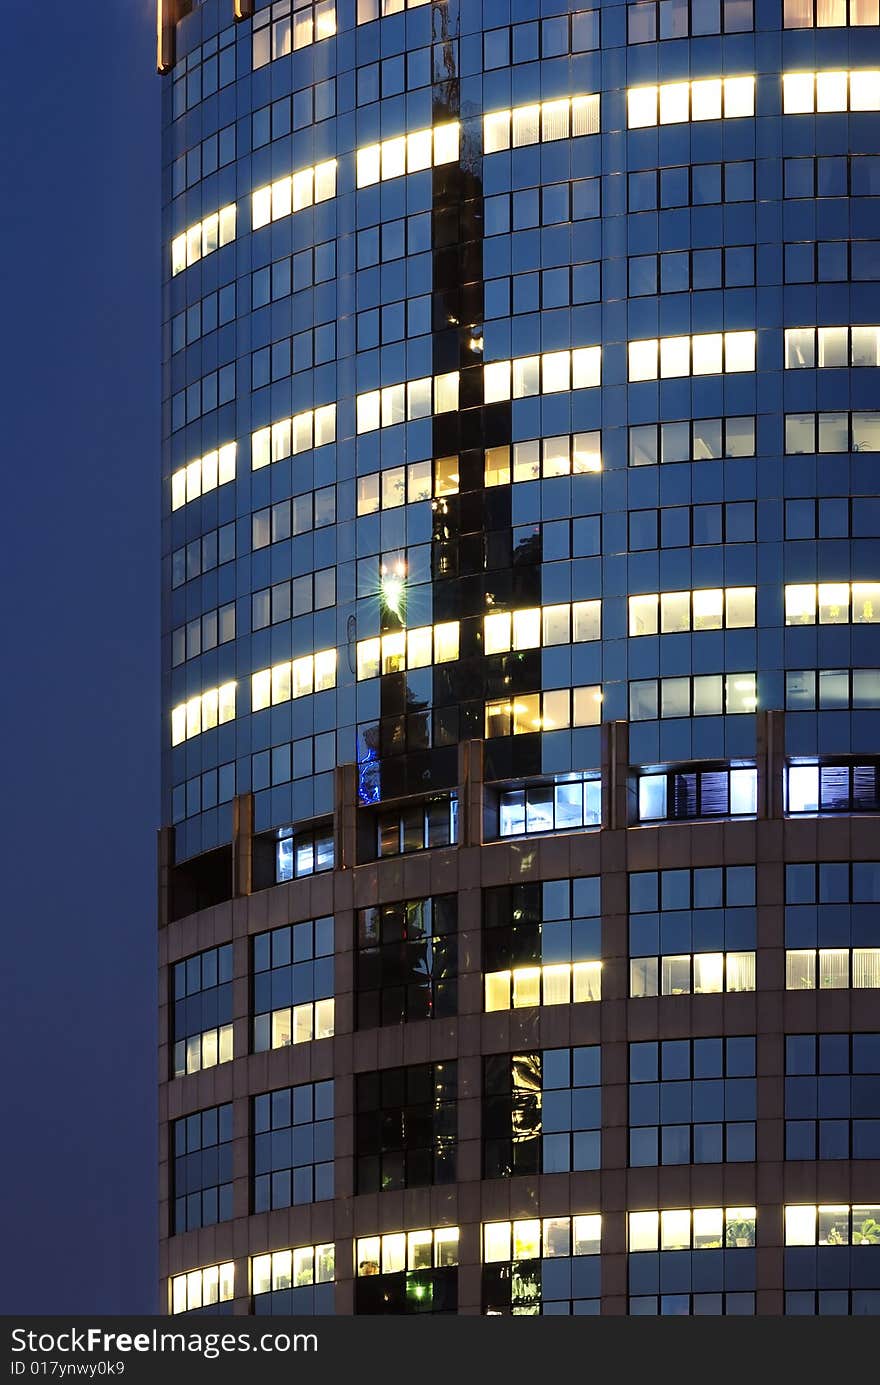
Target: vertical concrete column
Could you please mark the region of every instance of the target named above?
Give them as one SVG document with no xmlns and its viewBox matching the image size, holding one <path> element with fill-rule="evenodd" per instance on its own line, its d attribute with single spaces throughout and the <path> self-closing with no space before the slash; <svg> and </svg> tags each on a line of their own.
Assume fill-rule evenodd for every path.
<svg viewBox="0 0 880 1385">
<path fill-rule="evenodd" d="M 158 895 L 157 906 L 158 926 L 161 931 L 168 925 L 170 918 L 171 871 L 174 861 L 174 829 L 170 826 L 164 826 L 157 832 L 157 887 Z"/>
<path fill-rule="evenodd" d="M 357 801 L 358 769 L 356 763 L 336 766 L 334 786 L 334 828 L 336 869 L 352 869 L 357 863 Z"/>
<path fill-rule="evenodd" d="M 772 709 L 757 712 L 756 739 L 757 782 L 757 815 L 759 819 L 782 819 L 784 812 L 783 778 L 785 762 L 785 715 L 783 711 Z"/>
<path fill-rule="evenodd" d="M 460 744 L 458 764 L 459 798 L 459 846 L 482 846 L 483 833 L 483 741 L 471 740 Z"/>
<path fill-rule="evenodd" d="M 232 842 L 232 893 L 234 898 L 251 895 L 254 887 L 253 855 L 254 851 L 254 797 L 251 792 L 235 796 L 233 803 Z"/>
<path fill-rule="evenodd" d="M 626 721 L 616 721 L 603 724 L 601 728 L 602 737 L 601 744 L 601 825 L 603 829 L 620 830 L 627 828 L 630 811 L 628 726 Z"/>
</svg>

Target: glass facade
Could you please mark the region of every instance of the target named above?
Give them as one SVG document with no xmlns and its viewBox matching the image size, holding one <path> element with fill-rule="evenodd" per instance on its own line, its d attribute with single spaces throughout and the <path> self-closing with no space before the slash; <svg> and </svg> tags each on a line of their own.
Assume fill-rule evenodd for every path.
<svg viewBox="0 0 880 1385">
<path fill-rule="evenodd" d="M 173 1312 L 795 1313 L 880 1311 L 863 1257 L 880 1148 L 880 1071 L 870 992 L 880 988 L 880 869 L 871 840 L 880 810 L 880 414 L 876 409 L 880 346 L 880 10 L 873 0 L 366 0 L 157 0 L 163 124 L 162 667 L 163 1286 Z M 846 1240 L 788 1241 L 786 1208 L 800 1207 L 801 1182 L 761 1206 L 763 1161 L 792 1179 L 809 1163 L 817 1226 L 843 1186 L 826 1172 L 852 1164 Z M 521 1185 L 535 1221 L 499 1222 L 498 1179 Z M 683 1209 L 673 1166 L 698 1170 L 701 1203 Z M 599 1173 L 614 1169 L 626 1199 L 611 1206 Z M 431 1200 L 375 1205 L 412 1188 Z"/>
</svg>

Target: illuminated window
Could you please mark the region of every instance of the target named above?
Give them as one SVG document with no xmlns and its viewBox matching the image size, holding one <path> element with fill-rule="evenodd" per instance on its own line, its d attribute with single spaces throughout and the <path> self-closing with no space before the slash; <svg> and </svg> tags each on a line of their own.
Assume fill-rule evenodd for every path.
<svg viewBox="0 0 880 1385">
<path fill-rule="evenodd" d="M 755 77 L 746 75 L 721 78 L 683 81 L 629 88 L 627 92 L 628 128 L 636 128 L 713 119 L 754 116 Z"/>
<path fill-rule="evenodd" d="M 277 0 L 254 16 L 252 36 L 252 66 L 255 71 L 270 62 L 330 37 L 337 33 L 336 0 Z"/>
<path fill-rule="evenodd" d="M 281 1313 L 290 1312 L 306 1315 L 333 1313 L 333 1292 L 315 1291 L 315 1286 L 332 1285 L 335 1280 L 335 1244 L 326 1244 L 282 1250 L 251 1257 L 251 1293 L 261 1301 L 257 1306 L 257 1312 L 264 1311 L 263 1304 L 272 1303 L 274 1311 Z"/>
<path fill-rule="evenodd" d="M 193 225 L 172 241 L 172 276 L 176 275 L 194 263 L 234 240 L 236 232 L 236 204 L 229 204 L 216 213 Z"/>
<path fill-rule="evenodd" d="M 751 330 L 654 339 L 636 340 L 628 342 L 628 378 L 631 382 L 696 375 L 749 372 L 755 369 L 756 332 Z"/>
<path fill-rule="evenodd" d="M 631 637 L 653 634 L 728 628 L 750 628 L 755 626 L 755 588 L 727 588 L 665 593 L 655 593 L 629 597 L 629 621 L 628 632 Z"/>
<path fill-rule="evenodd" d="M 489 403 L 534 396 L 538 394 L 597 387 L 601 382 L 601 346 L 594 346 L 502 361 L 490 363 L 483 366 L 484 402 Z"/>
<path fill-rule="evenodd" d="M 843 111 L 880 111 L 880 70 L 865 69 L 816 72 L 795 72 L 783 74 L 783 113 L 803 113 Z"/>
<path fill-rule="evenodd" d="M 303 656 L 254 673 L 251 677 L 251 711 L 255 712 L 288 700 L 334 688 L 336 684 L 337 653 L 334 648 Z"/>
<path fill-rule="evenodd" d="M 409 9 L 430 3 L 430 0 L 357 0 L 357 25 L 367 23 L 382 17 L 403 12 L 405 8 Z"/>
<path fill-rule="evenodd" d="M 176 510 L 214 489 L 235 479 L 236 463 L 236 442 L 231 442 L 189 463 L 172 474 L 172 511 Z"/>
<path fill-rule="evenodd" d="M 554 781 L 501 790 L 498 797 L 498 823 L 496 835 L 501 838 L 576 830 L 599 825 L 601 818 L 601 784 L 598 776 L 573 774 Z"/>
<path fill-rule="evenodd" d="M 459 1232 L 457 1226 L 395 1233 L 358 1238 L 355 1244 L 356 1290 L 357 1313 L 383 1313 L 454 1312 L 457 1307 L 457 1276 Z"/>
<path fill-rule="evenodd" d="M 323 917 L 257 934 L 253 940 L 253 1049 L 259 1052 L 332 1036 L 334 1032 L 334 921 L 332 917 Z"/>
<path fill-rule="evenodd" d="M 174 707 L 171 714 L 172 745 L 175 746 L 202 733 L 234 719 L 236 714 L 236 683 L 230 682 L 216 688 L 210 689 Z"/>
<path fill-rule="evenodd" d="M 173 1276 L 170 1281 L 172 1314 L 186 1313 L 231 1300 L 234 1296 L 234 1263 L 229 1261 Z"/>
<path fill-rule="evenodd" d="M 601 1214 L 587 1214 L 573 1217 L 560 1217 L 484 1223 L 482 1229 L 482 1258 L 484 1265 L 514 1260 L 590 1255 L 598 1255 L 601 1250 Z"/>
<path fill-rule="evenodd" d="M 452 456 L 412 463 L 359 477 L 357 483 L 357 514 L 361 515 L 459 493 L 459 457 Z"/>
<path fill-rule="evenodd" d="M 598 133 L 600 122 L 600 96 L 595 94 L 552 100 L 489 113 L 483 116 L 483 153 L 487 155 L 502 150 Z"/>
<path fill-rule="evenodd" d="M 877 25 L 880 21 L 880 0 L 783 0 L 783 24 L 785 28 L 835 27 Z"/>
<path fill-rule="evenodd" d="M 785 625 L 811 625 L 817 623 L 821 624 L 880 623 L 880 583 L 842 583 L 798 584 L 785 586 Z"/>
<path fill-rule="evenodd" d="M 356 425 L 358 434 L 428 416 L 458 410 L 459 371 L 443 375 L 428 377 L 359 394 L 356 398 Z"/>
<path fill-rule="evenodd" d="M 634 998 L 664 995 L 736 993 L 755 990 L 755 951 L 728 952 L 672 954 L 632 957 L 630 961 L 630 996 Z"/>
<path fill-rule="evenodd" d="M 319 448 L 335 441 L 336 435 L 336 404 L 330 404 L 280 420 L 270 426 L 254 431 L 251 440 L 251 464 L 254 471 L 272 463 L 314 448 Z"/>
<path fill-rule="evenodd" d="M 784 1212 L 785 1246 L 839 1246 L 876 1245 L 880 1236 L 877 1229 L 880 1222 L 880 1207 L 873 1205 L 785 1205 Z"/>
<path fill-rule="evenodd" d="M 335 197 L 337 163 L 335 159 L 311 167 L 307 167 L 255 190 L 252 195 L 252 230 L 257 230 L 270 223 Z"/>
<path fill-rule="evenodd" d="M 722 1249 L 754 1247 L 756 1240 L 756 1208 L 729 1207 L 633 1212 L 628 1212 L 628 1249 L 630 1253 L 683 1250 Z"/>
<path fill-rule="evenodd" d="M 453 121 L 359 148 L 356 152 L 356 185 L 361 188 L 406 174 L 457 161 L 459 156 L 459 122 Z"/>
</svg>

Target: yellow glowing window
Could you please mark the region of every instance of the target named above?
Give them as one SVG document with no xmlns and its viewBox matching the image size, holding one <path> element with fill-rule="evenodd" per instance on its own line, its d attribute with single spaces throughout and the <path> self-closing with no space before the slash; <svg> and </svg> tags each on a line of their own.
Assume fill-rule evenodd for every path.
<svg viewBox="0 0 880 1385">
<path fill-rule="evenodd" d="M 435 663 L 439 663 L 456 661 L 459 656 L 459 625 L 457 621 L 435 625 L 434 630 Z"/>
<path fill-rule="evenodd" d="M 710 375 L 722 373 L 724 366 L 724 335 L 720 333 L 709 333 L 694 336 L 692 347 L 693 375 Z"/>
<path fill-rule="evenodd" d="M 630 382 L 644 381 L 656 379 L 658 371 L 658 352 L 659 344 L 658 339 L 646 339 L 637 341 L 630 341 L 628 345 L 628 378 Z"/>
<path fill-rule="evenodd" d="M 191 226 L 172 241 L 171 251 L 173 276 L 234 239 L 236 226 L 236 204 L 230 204 Z"/>
<path fill-rule="evenodd" d="M 484 653 L 488 655 L 507 652 L 511 647 L 511 616 L 509 612 L 487 615 L 484 619 Z"/>
<path fill-rule="evenodd" d="M 814 624 L 816 620 L 816 602 L 817 590 L 814 584 L 799 584 L 785 586 L 785 625 L 799 625 Z"/>
<path fill-rule="evenodd" d="M 236 442 L 231 442 L 186 465 L 172 475 L 172 510 L 176 510 L 214 489 L 235 479 L 236 463 Z"/>
<path fill-rule="evenodd" d="M 629 601 L 629 636 L 640 636 L 658 633 L 659 595 L 655 593 L 636 596 L 630 596 Z"/>
</svg>

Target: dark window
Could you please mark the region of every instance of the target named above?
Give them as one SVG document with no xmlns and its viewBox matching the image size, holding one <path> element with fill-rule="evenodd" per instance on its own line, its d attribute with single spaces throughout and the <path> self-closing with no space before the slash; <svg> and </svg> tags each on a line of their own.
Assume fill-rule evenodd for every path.
<svg viewBox="0 0 880 1385">
<path fill-rule="evenodd" d="M 457 1011 L 457 899 L 453 894 L 368 907 L 357 912 L 357 1027 L 368 1028 L 411 1020 L 454 1015 Z"/>
<path fill-rule="evenodd" d="M 457 1113 L 457 1063 L 439 1062 L 359 1074 L 356 1078 L 356 1176 L 358 1193 L 385 1191 L 455 1182 L 456 1175 Z"/>
</svg>

